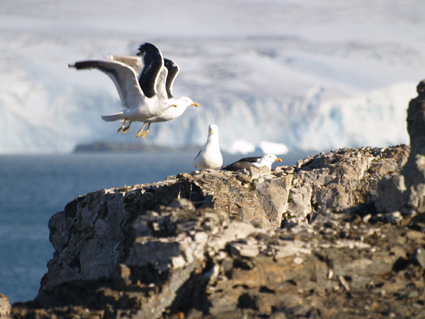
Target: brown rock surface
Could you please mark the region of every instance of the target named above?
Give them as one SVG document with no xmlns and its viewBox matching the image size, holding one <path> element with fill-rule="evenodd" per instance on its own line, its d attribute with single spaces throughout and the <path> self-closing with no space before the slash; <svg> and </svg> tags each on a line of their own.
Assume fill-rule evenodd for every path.
<svg viewBox="0 0 425 319">
<path fill-rule="evenodd" d="M 155 216 L 162 205 L 170 205 L 174 200 L 186 198 L 192 202 L 184 207 L 207 207 L 224 213 L 229 220 L 240 220 L 258 225 L 269 231 L 277 229 L 282 225 L 290 225 L 294 223 L 307 223 L 307 218 L 334 212 L 339 213 L 357 205 L 370 203 L 377 192 L 378 181 L 389 174 L 399 172 L 408 154 L 408 147 L 400 146 L 383 149 L 372 148 L 354 149 L 342 149 L 330 153 L 313 156 L 297 163 L 299 169 L 280 167 L 273 171 L 266 168 L 260 169 L 253 168 L 247 175 L 256 177 L 251 181 L 239 181 L 240 172 L 206 171 L 169 177 L 166 181 L 153 184 L 97 191 L 78 198 L 66 206 L 64 211 L 53 216 L 50 221 L 50 240 L 55 250 L 54 258 L 48 264 L 48 272 L 42 282 L 43 288 L 49 289 L 64 282 L 79 280 L 93 280 L 103 277 L 110 277 L 114 272 L 117 265 L 123 260 L 133 260 L 132 248 L 131 225 L 136 222 L 143 230 L 139 230 L 143 236 L 152 234 L 152 228 L 161 230 L 163 223 L 171 223 L 168 219 Z M 167 243 L 160 241 L 146 244 L 145 250 L 162 251 Z M 159 264 L 162 272 L 170 261 L 162 261 L 166 264 Z"/>
<path fill-rule="evenodd" d="M 227 316 L 236 318 L 243 314 L 254 317 L 281 313 L 287 316 L 311 316 L 316 313 L 341 314 L 341 309 L 329 310 L 336 306 L 335 298 L 349 304 L 355 291 L 369 291 L 368 285 L 392 273 L 395 264 L 414 265 L 407 256 L 414 253 L 420 246 L 405 247 L 408 239 L 397 250 L 381 238 L 392 239 L 397 231 L 407 236 L 407 225 L 403 232 L 396 226 L 387 225 L 382 217 L 374 216 L 370 221 L 383 224 L 378 226 L 360 221 L 373 206 L 378 183 L 383 177 L 398 173 L 408 156 L 409 147 L 403 146 L 386 148 L 342 149 L 300 160 L 295 167 L 279 167 L 273 171 L 254 168 L 246 172 L 198 171 L 171 176 L 163 182 L 97 191 L 78 198 L 66 206 L 64 211 L 53 216 L 50 221 L 50 239 L 55 249 L 54 257 L 48 264 L 48 273 L 44 276 L 39 294 L 35 301 L 13 306 L 14 317 L 77 316 L 152 318 L 183 316 Z M 347 305 L 345 311 L 352 312 L 357 304 Z M 422 260 L 422 253 L 415 252 L 418 260 Z"/>
<path fill-rule="evenodd" d="M 163 207 L 158 211 L 140 215 L 129 224 L 123 257 L 107 278 L 68 281 L 50 288 L 43 287 L 35 301 L 25 304 L 14 304 L 13 313 L 16 318 L 39 318 L 56 316 L 62 318 L 106 318 L 115 317 L 148 318 L 260 318 L 271 316 L 309 318 L 356 318 L 373 317 L 420 318 L 425 316 L 424 273 L 424 251 L 425 237 L 422 232 L 424 225 L 419 215 L 406 226 L 390 224 L 383 221 L 365 222 L 355 213 L 334 214 L 329 212 L 327 217 L 319 216 L 310 224 L 302 224 L 273 231 L 255 227 L 250 223 L 238 220 L 230 220 L 226 213 L 207 208 L 195 209 L 189 201 L 182 199 Z"/>
</svg>

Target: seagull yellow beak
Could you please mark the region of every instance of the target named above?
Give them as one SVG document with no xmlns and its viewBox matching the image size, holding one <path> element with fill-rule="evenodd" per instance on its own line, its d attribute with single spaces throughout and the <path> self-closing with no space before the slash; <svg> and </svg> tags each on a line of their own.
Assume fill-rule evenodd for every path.
<svg viewBox="0 0 425 319">
<path fill-rule="evenodd" d="M 200 106 L 199 105 L 198 103 L 193 103 L 192 105 L 196 107 Z"/>
<path fill-rule="evenodd" d="M 279 158 L 276 158 L 275 161 L 281 162 L 283 161 Z"/>
<path fill-rule="evenodd" d="M 171 105 L 171 107 L 177 107 L 177 105 Z"/>
<path fill-rule="evenodd" d="M 211 130 L 211 134 L 215 133 L 213 132 L 215 131 Z"/>
</svg>

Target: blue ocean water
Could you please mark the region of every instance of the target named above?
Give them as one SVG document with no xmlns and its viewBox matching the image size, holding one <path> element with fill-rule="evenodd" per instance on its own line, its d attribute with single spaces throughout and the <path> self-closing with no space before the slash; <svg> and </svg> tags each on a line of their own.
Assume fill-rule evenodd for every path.
<svg viewBox="0 0 425 319">
<path fill-rule="evenodd" d="M 197 152 L 153 152 L 139 153 L 93 153 L 61 155 L 0 155 L 0 293 L 7 295 L 11 303 L 31 300 L 37 295 L 41 278 L 47 271 L 47 262 L 52 258 L 53 248 L 49 241 L 48 221 L 53 214 L 63 210 L 66 204 L 79 196 L 99 189 L 126 186 L 163 180 L 168 176 L 184 172 L 191 173 L 195 168 L 191 165 Z M 283 157 L 283 164 L 292 165 L 300 158 L 299 153 Z M 240 155 L 223 155 L 225 165 L 240 158 Z"/>
</svg>

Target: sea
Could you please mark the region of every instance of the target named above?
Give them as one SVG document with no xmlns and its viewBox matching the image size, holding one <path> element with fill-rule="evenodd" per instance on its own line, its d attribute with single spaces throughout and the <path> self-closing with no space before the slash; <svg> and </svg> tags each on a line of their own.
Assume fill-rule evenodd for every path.
<svg viewBox="0 0 425 319">
<path fill-rule="evenodd" d="M 49 241 L 48 222 L 52 215 L 63 210 L 66 204 L 79 196 L 96 190 L 162 181 L 168 176 L 184 172 L 190 173 L 196 169 L 191 163 L 198 152 L 168 152 L 98 152 L 57 155 L 0 155 L 0 293 L 8 296 L 11 304 L 35 299 L 39 289 L 41 279 L 47 271 L 47 262 L 52 258 L 54 249 Z M 309 154 L 305 152 L 295 152 L 280 156 L 283 162 L 278 165 L 292 165 Z M 224 164 L 228 164 L 245 156 L 231 154 L 223 154 Z"/>
</svg>

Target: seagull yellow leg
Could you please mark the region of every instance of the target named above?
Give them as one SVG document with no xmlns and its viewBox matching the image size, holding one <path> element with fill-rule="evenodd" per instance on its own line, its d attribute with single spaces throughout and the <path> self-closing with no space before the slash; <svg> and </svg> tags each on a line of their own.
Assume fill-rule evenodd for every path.
<svg viewBox="0 0 425 319">
<path fill-rule="evenodd" d="M 123 130 L 126 123 L 127 119 L 124 119 L 124 121 L 121 126 L 117 131 L 118 134 L 121 130 Z"/>
<path fill-rule="evenodd" d="M 123 129 L 123 134 L 124 134 L 128 131 L 130 127 L 132 122 L 130 121 L 128 125 Z"/>
<path fill-rule="evenodd" d="M 141 130 L 136 134 L 136 138 L 140 136 L 142 133 L 146 124 L 146 122 L 144 122 L 144 124 Z"/>
<path fill-rule="evenodd" d="M 144 139 L 148 133 L 149 131 L 150 126 L 151 122 L 150 124 L 149 122 L 148 127 L 145 132 L 142 133 L 142 138 Z"/>
</svg>

